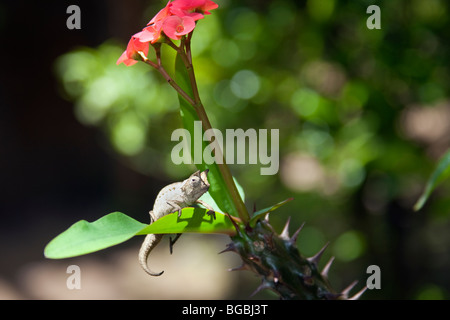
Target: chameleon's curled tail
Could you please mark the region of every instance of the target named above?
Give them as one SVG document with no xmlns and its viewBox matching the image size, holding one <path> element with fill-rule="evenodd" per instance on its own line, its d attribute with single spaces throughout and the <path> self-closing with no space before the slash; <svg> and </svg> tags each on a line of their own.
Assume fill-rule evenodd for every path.
<svg viewBox="0 0 450 320">
<path fill-rule="evenodd" d="M 139 261 L 141 266 L 149 275 L 154 276 L 158 276 L 162 275 L 165 271 L 158 272 L 160 273 L 155 273 L 153 272 L 148 268 L 147 261 L 148 256 L 153 248 L 160 242 L 163 236 L 163 234 L 148 234 L 145 239 L 143 243 L 139 252 Z"/>
</svg>

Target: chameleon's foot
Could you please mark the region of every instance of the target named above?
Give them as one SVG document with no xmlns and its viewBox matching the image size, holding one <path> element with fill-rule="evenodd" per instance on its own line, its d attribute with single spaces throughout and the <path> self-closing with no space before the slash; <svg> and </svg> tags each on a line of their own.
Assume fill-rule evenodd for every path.
<svg viewBox="0 0 450 320">
<path fill-rule="evenodd" d="M 176 212 L 178 213 L 178 217 L 182 216 L 181 215 L 182 208 L 180 204 L 183 203 L 177 200 L 169 200 L 165 202 L 173 208 L 173 211 L 169 211 L 172 212 Z"/>
<path fill-rule="evenodd" d="M 208 216 L 212 216 L 214 221 L 216 218 L 215 211 L 211 210 L 208 210 L 207 213 Z"/>
<path fill-rule="evenodd" d="M 179 238 L 182 234 L 181 233 L 176 235 L 174 240 L 173 241 L 171 237 L 169 237 L 169 246 L 170 254 L 174 253 L 173 252 L 173 246 L 175 243 Z"/>
<path fill-rule="evenodd" d="M 212 214 L 212 216 L 215 221 L 216 217 L 215 212 L 213 208 L 205 202 L 202 200 L 199 199 L 195 202 L 199 204 L 200 204 L 207 209 L 208 209 L 207 213 L 210 217 Z"/>
</svg>

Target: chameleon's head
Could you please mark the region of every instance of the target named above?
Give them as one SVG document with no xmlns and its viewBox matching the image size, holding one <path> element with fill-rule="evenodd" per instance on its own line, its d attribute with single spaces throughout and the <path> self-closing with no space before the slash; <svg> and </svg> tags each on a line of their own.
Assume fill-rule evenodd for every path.
<svg viewBox="0 0 450 320">
<path fill-rule="evenodd" d="M 209 171 L 209 169 L 206 169 L 206 170 L 200 173 L 200 177 L 203 183 L 207 186 L 207 191 L 210 186 L 209 182 L 207 178 L 207 175 Z"/>
<path fill-rule="evenodd" d="M 207 174 L 209 170 L 208 169 L 202 172 L 198 171 L 194 173 L 187 179 L 183 183 L 182 188 L 189 202 L 194 203 L 198 199 L 205 193 L 207 192 L 210 186 L 209 182 L 207 178 Z"/>
</svg>

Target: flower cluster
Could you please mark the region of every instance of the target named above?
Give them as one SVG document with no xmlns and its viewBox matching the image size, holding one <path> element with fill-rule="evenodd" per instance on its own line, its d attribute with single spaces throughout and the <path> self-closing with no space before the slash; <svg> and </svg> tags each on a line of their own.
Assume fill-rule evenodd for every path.
<svg viewBox="0 0 450 320">
<path fill-rule="evenodd" d="M 127 66 L 131 66 L 148 55 L 149 45 L 160 41 L 165 36 L 178 41 L 183 36 L 188 34 L 195 28 L 197 20 L 204 18 L 204 14 L 210 14 L 209 10 L 213 10 L 219 6 L 211 0 L 177 0 L 171 1 L 169 0 L 168 4 L 153 17 L 144 29 L 131 37 L 126 50 L 118 59 L 117 64 L 123 63 Z"/>
</svg>

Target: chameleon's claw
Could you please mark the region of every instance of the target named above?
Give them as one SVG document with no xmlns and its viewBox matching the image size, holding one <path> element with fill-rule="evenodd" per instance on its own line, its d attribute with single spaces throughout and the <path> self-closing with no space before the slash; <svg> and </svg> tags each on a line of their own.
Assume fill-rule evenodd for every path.
<svg viewBox="0 0 450 320">
<path fill-rule="evenodd" d="M 215 211 L 213 210 L 208 210 L 207 213 L 208 216 L 212 216 L 214 221 L 216 218 Z"/>
<path fill-rule="evenodd" d="M 173 252 L 173 246 L 175 243 L 179 238 L 182 234 L 180 233 L 176 235 L 174 240 L 173 241 L 171 237 L 169 237 L 169 246 L 170 254 L 174 253 Z"/>
</svg>

